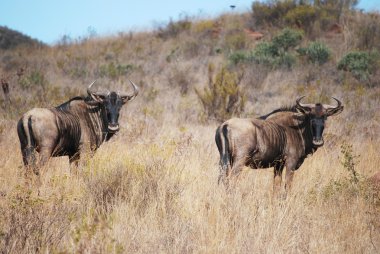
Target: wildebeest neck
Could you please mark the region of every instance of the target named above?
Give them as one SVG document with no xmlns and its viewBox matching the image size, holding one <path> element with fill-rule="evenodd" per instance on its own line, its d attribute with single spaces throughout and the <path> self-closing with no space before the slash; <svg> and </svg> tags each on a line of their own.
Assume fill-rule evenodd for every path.
<svg viewBox="0 0 380 254">
<path fill-rule="evenodd" d="M 87 132 L 87 134 L 81 133 L 88 136 L 90 137 L 91 147 L 95 148 L 99 147 L 102 142 L 109 139 L 113 134 L 109 134 L 107 127 L 108 124 L 104 106 L 100 103 L 96 103 L 88 97 L 85 98 L 81 97 L 76 97 L 55 108 L 61 111 L 70 113 L 77 116 L 82 123 L 81 125 L 85 127 L 81 132 Z"/>
</svg>

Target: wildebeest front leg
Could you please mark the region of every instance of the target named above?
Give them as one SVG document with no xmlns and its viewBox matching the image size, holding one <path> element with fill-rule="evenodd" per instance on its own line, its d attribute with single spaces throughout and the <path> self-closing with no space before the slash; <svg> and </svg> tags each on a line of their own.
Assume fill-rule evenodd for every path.
<svg viewBox="0 0 380 254">
<path fill-rule="evenodd" d="M 75 165 L 73 166 L 78 167 L 80 158 L 80 154 L 78 153 L 73 154 L 75 155 L 71 155 L 70 154 L 69 159 L 70 166 Z"/>
<path fill-rule="evenodd" d="M 284 166 L 284 163 L 280 163 L 274 166 L 274 174 L 273 189 L 273 193 L 274 195 L 278 195 L 280 193 L 282 180 L 282 174 Z"/>
<path fill-rule="evenodd" d="M 296 169 L 297 161 L 293 159 L 288 159 L 286 162 L 286 167 L 285 184 L 285 189 L 287 193 L 291 188 L 292 183 L 295 169 Z"/>
</svg>

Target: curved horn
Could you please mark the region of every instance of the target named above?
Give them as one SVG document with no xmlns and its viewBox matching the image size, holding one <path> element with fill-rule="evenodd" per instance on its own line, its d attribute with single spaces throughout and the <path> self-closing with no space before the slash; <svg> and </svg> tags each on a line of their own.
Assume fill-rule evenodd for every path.
<svg viewBox="0 0 380 254">
<path fill-rule="evenodd" d="M 103 102 L 104 98 L 110 94 L 110 92 L 109 91 L 105 92 L 101 93 L 103 92 L 95 92 L 91 91 L 91 89 L 93 85 L 96 81 L 96 80 L 92 82 L 87 89 L 87 92 L 90 97 L 95 101 L 100 103 Z"/>
<path fill-rule="evenodd" d="M 125 102 L 133 99 L 138 95 L 139 91 L 139 89 L 137 85 L 135 84 L 130 80 L 129 80 L 131 84 L 132 85 L 134 90 L 132 95 L 129 95 L 125 93 L 119 93 L 119 96 L 122 97 Z"/>
<path fill-rule="evenodd" d="M 315 108 L 315 105 L 313 104 L 302 104 L 300 101 L 306 96 L 301 96 L 303 97 L 298 98 L 296 101 L 297 108 L 301 110 L 302 112 L 306 112 L 305 113 L 310 111 L 314 106 Z"/>
<path fill-rule="evenodd" d="M 97 80 L 94 81 L 88 86 L 87 91 L 88 95 L 90 95 L 91 97 L 91 95 L 93 92 L 92 93 L 91 88 L 96 81 Z"/>
<path fill-rule="evenodd" d="M 99 91 L 95 92 L 91 91 L 91 89 L 93 85 L 97 80 L 96 80 L 92 82 L 87 89 L 87 92 L 89 96 L 93 97 L 95 95 L 104 96 L 108 96 L 110 93 L 111 92 L 107 90 L 106 92 L 97 92 Z"/>
<path fill-rule="evenodd" d="M 327 104 L 323 104 L 323 108 L 324 107 L 326 111 L 326 115 L 329 116 L 330 116 L 341 113 L 342 112 L 344 107 L 342 105 L 341 100 L 340 102 L 337 98 L 333 97 L 332 98 L 337 102 L 337 106 L 332 106 Z"/>
</svg>

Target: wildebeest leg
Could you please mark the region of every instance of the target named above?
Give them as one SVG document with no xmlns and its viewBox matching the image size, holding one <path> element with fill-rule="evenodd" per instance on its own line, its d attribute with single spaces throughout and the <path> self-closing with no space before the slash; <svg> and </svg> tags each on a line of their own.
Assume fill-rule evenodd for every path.
<svg viewBox="0 0 380 254">
<path fill-rule="evenodd" d="M 234 162 L 231 168 L 231 171 L 229 176 L 226 177 L 233 179 L 234 179 L 235 183 L 237 181 L 240 174 L 243 168 L 247 163 L 247 159 L 246 152 L 241 152 L 233 159 L 233 163 Z"/>
<path fill-rule="evenodd" d="M 49 146 L 43 146 L 45 147 L 41 147 L 39 154 L 39 163 L 38 167 L 35 168 L 34 173 L 37 175 L 39 175 L 39 169 L 45 166 L 52 154 L 52 148 Z"/>
<path fill-rule="evenodd" d="M 229 147 L 229 142 L 227 132 L 228 132 L 227 127 L 228 126 L 221 126 L 223 127 L 218 127 L 217 132 L 216 130 L 215 140 L 220 156 L 220 160 L 219 164 L 220 172 L 218 179 L 218 185 L 222 180 L 228 189 L 228 178 L 231 172 L 231 153 Z"/>
<path fill-rule="evenodd" d="M 69 156 L 70 170 L 71 171 L 75 173 L 77 173 L 77 170 L 76 169 L 78 168 L 80 159 L 80 153 L 74 153 L 76 154 L 72 155 Z"/>
<path fill-rule="evenodd" d="M 281 189 L 282 178 L 282 174 L 284 166 L 284 164 L 283 163 L 279 163 L 274 166 L 274 176 L 273 189 L 273 193 L 274 195 L 278 195 L 280 193 Z"/>
<path fill-rule="evenodd" d="M 285 189 L 287 193 L 291 188 L 292 183 L 294 174 L 294 170 L 296 169 L 297 162 L 293 160 L 287 160 L 286 165 L 285 185 Z"/>
</svg>

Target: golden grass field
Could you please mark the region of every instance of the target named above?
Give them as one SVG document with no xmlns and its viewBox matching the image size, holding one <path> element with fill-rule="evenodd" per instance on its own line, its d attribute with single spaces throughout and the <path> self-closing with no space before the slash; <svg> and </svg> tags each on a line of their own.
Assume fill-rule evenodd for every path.
<svg viewBox="0 0 380 254">
<path fill-rule="evenodd" d="M 0 253 L 327 253 L 380 253 L 380 206 L 379 193 L 373 190 L 368 178 L 380 170 L 380 113 L 380 87 L 369 87 L 347 80 L 337 84 L 334 80 L 338 74 L 329 63 L 325 67 L 299 66 L 290 71 L 272 71 L 265 75 L 247 67 L 243 85 L 248 99 L 244 116 L 254 117 L 284 105 L 291 105 L 299 95 L 307 95 L 307 101 L 330 103 L 329 96 L 335 96 L 343 101 L 345 108 L 343 113 L 328 120 L 324 134 L 326 142 L 324 146 L 306 160 L 295 175 L 292 188 L 286 198 L 273 198 L 272 187 L 273 169 L 251 170 L 246 168 L 234 188 L 227 192 L 223 185 L 217 185 L 219 155 L 213 139 L 218 122 L 199 120 L 200 105 L 193 88 L 203 86 L 207 79 L 207 66 L 211 61 L 217 66 L 224 61 L 222 56 L 204 54 L 210 45 L 199 46 L 196 50 L 197 55 L 190 57 L 177 48 L 186 47 L 181 42 L 193 40 L 197 30 L 169 39 L 159 39 L 152 33 L 138 33 L 110 38 L 95 39 L 71 45 L 6 53 L 14 60 L 16 68 L 26 65 L 27 73 L 36 70 L 42 73 L 47 83 L 40 88 L 24 86 L 15 78 L 11 78 L 11 106 L 2 101 L 0 127 Z M 140 96 L 123 108 L 120 120 L 121 130 L 117 135 L 98 149 L 93 158 L 85 158 L 85 165 L 70 169 L 67 157 L 53 158 L 42 171 L 42 176 L 28 183 L 25 179 L 16 128 L 17 119 L 28 109 L 35 106 L 55 106 L 75 95 L 83 94 L 96 73 L 91 72 L 78 76 L 72 75 L 72 70 L 93 70 L 109 60 L 138 66 L 128 77 L 141 86 Z M 124 77 L 99 78 L 100 86 L 121 88 L 126 81 Z M 182 76 L 189 82 L 189 92 L 181 95 L 179 86 Z M 326 42 L 333 48 L 338 46 L 340 38 Z M 176 60 L 167 61 L 167 56 L 173 53 Z M 243 17 L 221 17 L 240 21 Z M 355 178 L 349 168 L 353 169 L 359 175 Z M 315 77 L 306 85 L 305 78 Z M 342 151 L 352 145 L 347 154 Z"/>
</svg>

